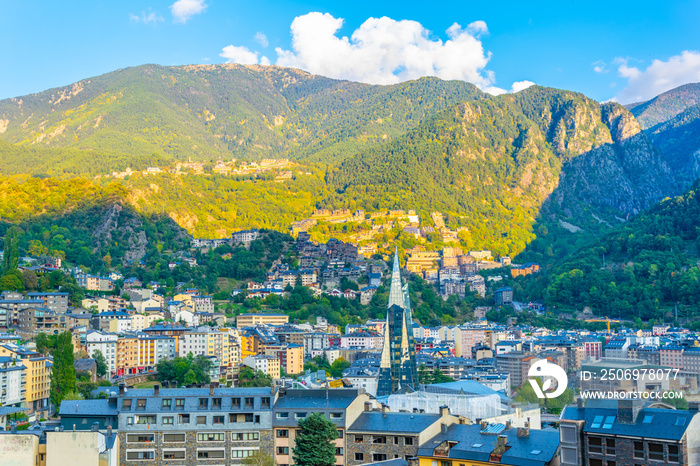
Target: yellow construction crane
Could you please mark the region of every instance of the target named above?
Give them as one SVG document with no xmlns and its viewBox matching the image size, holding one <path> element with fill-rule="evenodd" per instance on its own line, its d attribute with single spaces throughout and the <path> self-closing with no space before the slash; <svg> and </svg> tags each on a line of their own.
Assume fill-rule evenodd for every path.
<svg viewBox="0 0 700 466">
<path fill-rule="evenodd" d="M 615 319 L 611 319 L 608 317 L 604 317 L 606 318 L 588 319 L 584 320 L 587 322 L 606 322 L 607 324 L 607 333 L 609 336 L 611 332 L 610 328 L 610 324 L 611 322 L 618 323 L 621 321 Z"/>
</svg>

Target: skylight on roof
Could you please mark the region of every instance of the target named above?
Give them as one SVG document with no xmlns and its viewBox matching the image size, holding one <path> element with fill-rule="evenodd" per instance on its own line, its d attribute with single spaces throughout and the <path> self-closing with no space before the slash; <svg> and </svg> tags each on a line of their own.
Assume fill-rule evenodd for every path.
<svg viewBox="0 0 700 466">
<path fill-rule="evenodd" d="M 676 419 L 675 425 L 678 426 L 684 426 L 686 422 L 686 418 L 684 417 L 680 417 Z"/>
<path fill-rule="evenodd" d="M 480 448 L 484 445 L 480 443 L 476 443 L 471 446 L 474 448 Z"/>
<path fill-rule="evenodd" d="M 649 424 L 651 423 L 653 419 L 653 415 L 645 415 L 642 422 L 644 424 Z"/>
<path fill-rule="evenodd" d="M 591 428 L 600 428 L 604 418 L 604 416 L 600 415 L 596 415 L 591 425 Z"/>
<path fill-rule="evenodd" d="M 540 450 L 533 450 L 529 453 L 532 455 L 538 455 L 543 452 Z"/>
<path fill-rule="evenodd" d="M 603 429 L 611 429 L 615 421 L 616 417 L 617 416 L 606 416 L 605 421 L 602 426 Z"/>
</svg>

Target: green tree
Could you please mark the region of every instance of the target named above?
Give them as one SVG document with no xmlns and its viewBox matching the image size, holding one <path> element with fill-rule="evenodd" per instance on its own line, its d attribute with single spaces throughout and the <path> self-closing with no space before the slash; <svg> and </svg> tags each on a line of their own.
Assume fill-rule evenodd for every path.
<svg viewBox="0 0 700 466">
<path fill-rule="evenodd" d="M 12 226 L 7 230 L 4 241 L 4 246 L 3 269 L 5 273 L 11 270 L 15 270 L 19 264 L 19 228 Z"/>
<path fill-rule="evenodd" d="M 96 350 L 92 356 L 94 360 L 95 358 L 97 368 L 96 369 L 96 373 L 98 377 L 105 377 L 107 374 L 107 365 L 106 360 L 104 356 L 100 350 Z"/>
<path fill-rule="evenodd" d="M 313 413 L 305 419 L 299 421 L 298 425 L 301 430 L 295 440 L 295 446 L 293 450 L 293 458 L 295 466 L 333 466 L 335 463 L 335 446 L 334 441 L 338 437 L 337 428 L 335 424 L 320 413 Z"/>
<path fill-rule="evenodd" d="M 66 331 L 58 335 L 56 339 L 56 344 L 53 353 L 53 363 L 51 379 L 50 400 L 56 407 L 59 407 L 61 402 L 68 393 L 76 391 L 76 372 L 74 366 L 74 357 L 72 340 L 72 336 L 70 332 Z"/>
<path fill-rule="evenodd" d="M 239 373 L 239 386 L 244 387 L 269 387 L 272 383 L 272 378 L 266 375 L 260 370 L 254 370 L 248 366 L 243 366 Z"/>
<path fill-rule="evenodd" d="M 351 366 L 350 362 L 341 357 L 341 358 L 336 359 L 333 363 L 330 368 L 330 372 L 331 376 L 337 378 L 342 376 L 343 371 Z"/>
<path fill-rule="evenodd" d="M 273 456 L 266 452 L 258 450 L 252 455 L 247 457 L 242 460 L 242 464 L 246 466 L 278 466 Z"/>
</svg>

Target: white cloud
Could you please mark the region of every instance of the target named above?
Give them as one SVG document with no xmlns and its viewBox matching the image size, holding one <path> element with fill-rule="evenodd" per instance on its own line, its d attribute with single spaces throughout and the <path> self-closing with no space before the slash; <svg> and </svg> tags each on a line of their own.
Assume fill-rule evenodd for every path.
<svg viewBox="0 0 700 466">
<path fill-rule="evenodd" d="M 617 58 L 614 63 L 618 65 L 618 72 L 620 76 L 627 79 L 627 86 L 617 94 L 613 100 L 625 103 L 644 101 L 652 98 L 657 95 L 687 83 L 700 82 L 700 51 L 683 51 L 680 55 L 672 56 L 666 61 L 655 59 L 645 70 L 641 70 L 637 67 L 629 65 L 629 59 Z"/>
<path fill-rule="evenodd" d="M 164 21 L 164 19 L 161 15 L 156 12 L 151 10 L 151 7 L 146 10 L 142 11 L 140 15 L 134 14 L 129 14 L 130 21 L 137 23 L 149 24 L 153 23 L 154 24 Z"/>
<path fill-rule="evenodd" d="M 513 93 L 519 92 L 528 88 L 534 85 L 535 85 L 535 83 L 531 81 L 524 80 L 524 81 L 513 82 L 510 92 Z"/>
<path fill-rule="evenodd" d="M 259 58 L 259 53 L 249 50 L 247 47 L 230 45 L 223 48 L 220 56 L 226 59 L 228 63 L 235 63 L 247 65 L 259 64 L 264 65 L 270 65 L 270 61 L 267 57 L 263 56 Z"/>
<path fill-rule="evenodd" d="M 203 13 L 209 5 L 205 4 L 205 0 L 178 0 L 170 6 L 171 12 L 176 22 L 186 23 L 192 16 Z"/>
<path fill-rule="evenodd" d="M 266 36 L 263 32 L 257 32 L 254 37 L 254 40 L 259 43 L 262 47 L 266 48 L 269 44 L 268 40 Z"/>
<path fill-rule="evenodd" d="M 602 74 L 608 73 L 609 71 L 607 67 L 607 65 L 604 60 L 599 60 L 593 63 L 592 63 L 594 71 L 597 73 Z"/>
<path fill-rule="evenodd" d="M 490 88 L 496 80 L 493 72 L 484 70 L 492 54 L 485 52 L 479 37 L 489 32 L 485 22 L 475 21 L 463 29 L 457 22 L 447 29 L 448 40 L 432 39 L 429 31 L 416 21 L 405 20 L 397 21 L 387 17 L 367 19 L 350 37 L 336 35 L 343 24 L 343 19 L 316 12 L 294 18 L 291 26 L 292 40 L 292 50 L 276 49 L 278 65 L 300 68 L 313 73 L 335 78 L 378 84 L 390 84 L 426 76 L 437 76 L 443 79 L 452 79 L 469 81 L 484 89 Z"/>
</svg>

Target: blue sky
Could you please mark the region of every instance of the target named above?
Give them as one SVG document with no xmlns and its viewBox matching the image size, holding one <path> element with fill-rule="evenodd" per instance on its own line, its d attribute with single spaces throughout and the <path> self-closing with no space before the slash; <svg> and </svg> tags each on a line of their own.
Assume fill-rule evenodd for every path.
<svg viewBox="0 0 700 466">
<path fill-rule="evenodd" d="M 175 65 L 198 63 L 253 62 L 294 66 L 327 76 L 377 83 L 395 82 L 431 73 L 446 79 L 465 79 L 493 93 L 517 90 L 531 83 L 578 91 L 598 100 L 615 99 L 624 102 L 646 99 L 683 83 L 700 81 L 700 1 L 575 1 L 571 0 L 526 2 L 414 1 L 355 1 L 351 2 L 297 1 L 170 0 L 166 1 L 54 1 L 2 0 L 0 10 L 0 98 L 13 97 L 64 85 L 120 68 L 148 63 Z"/>
</svg>

